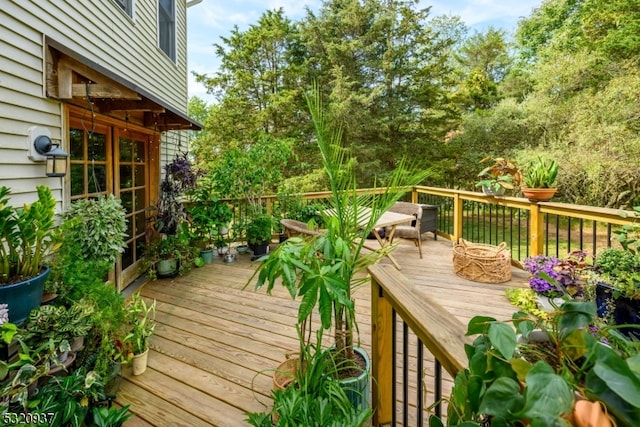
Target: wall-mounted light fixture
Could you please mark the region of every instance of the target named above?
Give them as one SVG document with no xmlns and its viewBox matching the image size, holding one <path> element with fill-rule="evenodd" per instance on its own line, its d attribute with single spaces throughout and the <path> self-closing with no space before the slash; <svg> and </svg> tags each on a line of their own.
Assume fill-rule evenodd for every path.
<svg viewBox="0 0 640 427">
<path fill-rule="evenodd" d="M 51 177 L 64 177 L 67 172 L 67 160 L 68 154 L 60 148 L 60 144 L 52 142 L 48 129 L 40 127 L 33 127 L 29 129 L 29 139 L 31 152 L 30 156 L 33 161 L 46 161 L 46 176 Z"/>
</svg>

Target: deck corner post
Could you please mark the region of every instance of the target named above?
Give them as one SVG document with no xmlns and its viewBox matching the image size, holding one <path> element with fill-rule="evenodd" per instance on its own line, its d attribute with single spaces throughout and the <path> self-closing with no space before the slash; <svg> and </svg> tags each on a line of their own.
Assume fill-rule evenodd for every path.
<svg viewBox="0 0 640 427">
<path fill-rule="evenodd" d="M 536 203 L 532 203 L 530 206 L 530 229 L 529 231 L 530 237 L 529 256 L 533 256 L 542 254 L 544 241 L 543 237 L 544 229 L 544 223 L 543 225 L 544 216 L 540 210 L 540 206 Z"/>
<path fill-rule="evenodd" d="M 463 231 L 463 216 L 464 218 L 463 205 L 464 205 L 463 200 L 460 196 L 460 194 L 456 192 L 453 199 L 453 235 L 451 239 L 453 243 L 458 243 L 459 239 L 463 237 L 462 233 Z"/>
<path fill-rule="evenodd" d="M 372 377 L 373 426 L 387 425 L 392 422 L 393 404 L 393 310 L 391 303 L 386 300 L 384 290 L 372 276 L 371 296 L 372 310 L 372 355 L 371 359 L 372 367 Z"/>
</svg>

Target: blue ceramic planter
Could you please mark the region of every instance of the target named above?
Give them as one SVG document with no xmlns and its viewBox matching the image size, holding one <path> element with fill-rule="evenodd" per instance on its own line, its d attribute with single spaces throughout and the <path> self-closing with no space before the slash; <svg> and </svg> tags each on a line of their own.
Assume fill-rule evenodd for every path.
<svg viewBox="0 0 640 427">
<path fill-rule="evenodd" d="M 25 281 L 0 286 L 0 302 L 8 304 L 9 310 L 9 321 L 15 324 L 19 324 L 26 320 L 31 310 L 40 306 L 41 304 L 44 286 L 47 277 L 50 271 L 49 267 L 46 267 L 40 274 Z"/>
<path fill-rule="evenodd" d="M 370 368 L 371 370 L 369 357 L 365 351 L 357 347 L 353 349 L 365 359 L 365 367 L 362 373 L 358 377 L 340 380 L 341 387 L 355 407 L 359 409 L 369 408 L 371 407 Z"/>
</svg>

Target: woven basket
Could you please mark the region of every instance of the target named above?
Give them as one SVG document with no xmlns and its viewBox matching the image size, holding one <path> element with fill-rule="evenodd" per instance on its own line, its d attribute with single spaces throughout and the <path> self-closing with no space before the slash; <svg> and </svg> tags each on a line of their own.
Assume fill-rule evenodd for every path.
<svg viewBox="0 0 640 427">
<path fill-rule="evenodd" d="M 472 281 L 486 283 L 501 283 L 511 280 L 511 258 L 510 251 L 506 249 L 506 243 L 504 242 L 497 246 L 473 243 L 460 239 L 460 243 L 454 244 L 453 253 L 454 251 L 453 259 L 454 271 L 459 276 Z"/>
</svg>

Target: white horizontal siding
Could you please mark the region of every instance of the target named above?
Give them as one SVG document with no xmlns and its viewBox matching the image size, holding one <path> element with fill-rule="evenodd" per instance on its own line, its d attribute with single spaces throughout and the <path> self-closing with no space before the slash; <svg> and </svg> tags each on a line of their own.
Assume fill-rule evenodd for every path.
<svg viewBox="0 0 640 427">
<path fill-rule="evenodd" d="M 37 193 L 34 194 L 29 188 L 23 188 L 19 186 L 9 186 L 11 189 L 11 194 L 9 198 L 9 204 L 16 207 L 21 207 L 32 202 L 37 199 Z M 56 188 L 54 182 L 46 183 L 43 184 L 49 186 L 52 192 L 52 196 L 58 201 L 55 210 L 56 214 L 59 214 L 64 211 L 64 207 L 61 201 L 62 193 L 60 187 Z"/>
<path fill-rule="evenodd" d="M 0 138 L 0 186 L 8 186 L 14 195 L 11 201 L 20 205 L 31 202 L 37 198 L 36 189 L 37 185 L 46 185 L 53 189 L 59 209 L 62 205 L 62 180 L 58 178 L 45 178 L 45 162 L 34 162 L 28 158 L 29 152 L 28 129 L 33 126 L 44 126 L 51 132 L 51 137 L 55 140 L 61 140 L 62 124 L 60 103 L 43 97 L 43 34 L 3 11 L 9 2 L 2 2 L 0 8 L 0 62 Z"/>
<path fill-rule="evenodd" d="M 68 1 L 3 2 L 1 7 L 16 20 L 45 34 L 76 52 L 110 70 L 115 74 L 130 81 L 185 113 L 187 104 L 186 35 L 186 17 L 184 0 L 177 0 L 176 32 L 178 36 L 176 65 L 157 47 L 157 0 L 137 0 L 134 20 L 129 19 L 112 0 L 66 0 Z"/>
<path fill-rule="evenodd" d="M 134 18 L 130 19 L 112 0 L 96 0 L 14 1 L 0 0 L 0 185 L 9 186 L 16 195 L 12 200 L 19 204 L 31 202 L 37 197 L 35 189 L 38 184 L 51 187 L 61 208 L 63 181 L 59 178 L 45 178 L 44 173 L 45 163 L 30 161 L 29 156 L 28 128 L 35 125 L 46 127 L 51 133 L 52 140 L 62 140 L 63 123 L 60 102 L 44 98 L 44 76 L 43 41 L 45 35 L 123 78 L 183 112 L 187 111 L 186 26 L 186 6 L 184 0 L 177 0 L 177 63 L 173 63 L 157 46 L 157 0 L 136 0 Z M 174 137 L 162 138 L 168 146 L 163 148 L 162 153 L 168 152 L 172 159 L 176 150 Z"/>
</svg>

